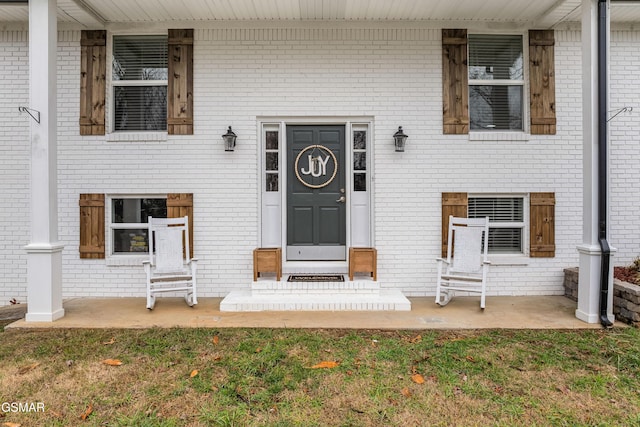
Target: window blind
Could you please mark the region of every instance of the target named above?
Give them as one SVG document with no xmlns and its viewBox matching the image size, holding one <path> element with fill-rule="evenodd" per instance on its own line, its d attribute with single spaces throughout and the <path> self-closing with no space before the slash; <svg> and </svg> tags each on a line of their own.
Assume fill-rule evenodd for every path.
<svg viewBox="0 0 640 427">
<path fill-rule="evenodd" d="M 167 106 L 168 50 L 167 36 L 159 35 L 149 35 L 145 36 L 113 36 L 113 56 L 112 69 L 114 113 L 114 131 L 155 131 L 167 129 Z"/>
<path fill-rule="evenodd" d="M 505 197 L 483 198 L 468 198 L 468 214 L 469 218 L 478 218 L 489 217 L 490 224 L 489 237 L 489 251 L 492 253 L 523 253 L 524 204 L 523 198 L 515 197 L 516 198 Z"/>
<path fill-rule="evenodd" d="M 469 35 L 468 39 L 469 47 L 469 78 L 473 80 L 523 80 L 524 76 L 523 71 L 523 44 L 522 37 L 517 35 Z"/>
<path fill-rule="evenodd" d="M 522 36 L 514 35 L 469 35 L 469 94 L 470 128 L 474 130 L 523 130 L 523 102 L 524 72 Z"/>
<path fill-rule="evenodd" d="M 468 213 L 470 218 L 478 218 L 489 217 L 490 222 L 521 222 L 524 220 L 523 213 L 523 198 L 499 197 L 492 198 L 480 197 L 475 198 L 469 198 L 468 203 Z"/>
<path fill-rule="evenodd" d="M 114 81 L 123 80 L 167 80 L 167 67 L 168 47 L 167 36 L 157 35 L 152 35 L 148 36 L 114 36 L 113 41 L 113 64 L 112 77 Z"/>
</svg>

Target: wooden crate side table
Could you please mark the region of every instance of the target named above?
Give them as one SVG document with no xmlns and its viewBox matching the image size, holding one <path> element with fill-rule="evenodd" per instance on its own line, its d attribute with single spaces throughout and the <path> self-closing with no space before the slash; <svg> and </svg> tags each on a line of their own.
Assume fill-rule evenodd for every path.
<svg viewBox="0 0 640 427">
<path fill-rule="evenodd" d="M 253 280 L 256 282 L 260 273 L 275 273 L 278 281 L 282 278 L 282 265 L 281 248 L 256 248 L 253 253 Z"/>
<path fill-rule="evenodd" d="M 353 280 L 354 273 L 370 273 L 375 282 L 377 279 L 377 250 L 374 248 L 349 248 L 349 280 Z"/>
</svg>

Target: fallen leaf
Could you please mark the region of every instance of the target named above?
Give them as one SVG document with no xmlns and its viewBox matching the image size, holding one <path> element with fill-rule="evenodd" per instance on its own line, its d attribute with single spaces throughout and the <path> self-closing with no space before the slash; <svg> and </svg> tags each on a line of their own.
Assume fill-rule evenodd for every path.
<svg viewBox="0 0 640 427">
<path fill-rule="evenodd" d="M 407 398 L 411 397 L 412 394 L 408 387 L 406 387 L 401 390 L 402 395 Z"/>
<path fill-rule="evenodd" d="M 556 388 L 556 390 L 564 394 L 568 394 L 570 391 L 570 389 L 565 385 L 557 385 Z"/>
<path fill-rule="evenodd" d="M 117 359 L 106 359 L 102 361 L 102 363 L 111 366 L 119 366 L 123 364 L 123 362 Z"/>
<path fill-rule="evenodd" d="M 339 364 L 339 363 L 335 361 L 323 361 L 311 367 L 311 369 L 327 369 L 334 368 L 340 365 Z"/>
<path fill-rule="evenodd" d="M 467 375 L 463 373 L 461 376 L 461 380 L 464 382 L 467 382 L 468 381 L 468 377 Z"/>
<path fill-rule="evenodd" d="M 466 356 L 466 359 L 467 361 L 475 363 L 475 359 L 471 356 Z"/>
<path fill-rule="evenodd" d="M 67 366 L 70 367 L 73 365 L 74 361 L 72 360 L 67 360 L 66 363 Z"/>
<path fill-rule="evenodd" d="M 115 343 L 115 337 L 112 337 L 109 341 L 103 342 L 103 345 L 111 345 Z"/>
<path fill-rule="evenodd" d="M 22 375 L 34 369 L 41 364 L 38 362 L 36 362 L 29 365 L 24 366 L 19 369 L 18 373 Z"/>
<path fill-rule="evenodd" d="M 409 343 L 417 343 L 421 342 L 422 338 L 421 335 L 418 335 L 410 339 Z"/>
<path fill-rule="evenodd" d="M 411 376 L 411 377 L 414 383 L 421 384 L 425 383 L 424 377 L 420 374 L 416 373 Z"/>
<path fill-rule="evenodd" d="M 212 342 L 214 345 L 218 345 L 219 341 L 219 336 L 217 335 L 213 337 Z"/>
<path fill-rule="evenodd" d="M 6 422 L 1 425 L 4 427 L 19 427 L 22 425 L 18 423 L 8 422 Z"/>
<path fill-rule="evenodd" d="M 260 353 L 262 352 L 262 348 L 258 347 L 255 351 L 255 353 Z"/>
<path fill-rule="evenodd" d="M 192 378 L 198 375 L 199 371 L 197 370 L 193 370 L 190 374 L 190 378 Z"/>
<path fill-rule="evenodd" d="M 52 415 L 57 418 L 62 418 L 63 416 L 61 412 L 59 412 L 52 410 L 48 410 L 48 412 Z"/>
<path fill-rule="evenodd" d="M 93 411 L 93 408 L 91 404 L 90 404 L 84 412 L 84 413 L 81 414 L 80 418 L 81 420 L 85 420 L 90 416 Z"/>
</svg>

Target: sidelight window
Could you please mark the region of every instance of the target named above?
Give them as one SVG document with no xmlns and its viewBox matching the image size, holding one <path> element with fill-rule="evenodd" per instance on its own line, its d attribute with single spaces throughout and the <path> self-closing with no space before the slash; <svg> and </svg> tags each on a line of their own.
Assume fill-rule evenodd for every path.
<svg viewBox="0 0 640 427">
<path fill-rule="evenodd" d="M 367 130 L 354 130 L 353 135 L 353 183 L 354 191 L 359 192 L 367 191 Z"/>
</svg>

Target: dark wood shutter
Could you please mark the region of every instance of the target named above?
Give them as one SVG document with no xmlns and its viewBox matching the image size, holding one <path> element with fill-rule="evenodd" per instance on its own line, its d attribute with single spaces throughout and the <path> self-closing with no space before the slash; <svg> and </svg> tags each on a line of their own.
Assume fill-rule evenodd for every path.
<svg viewBox="0 0 640 427">
<path fill-rule="evenodd" d="M 467 193 L 442 193 L 442 257 L 447 257 L 448 237 L 449 217 L 450 215 L 461 218 L 466 218 L 468 210 L 468 197 Z"/>
<path fill-rule="evenodd" d="M 531 134 L 552 135 L 556 134 L 556 112 L 555 89 L 554 40 L 554 30 L 529 30 L 530 92 Z"/>
<path fill-rule="evenodd" d="M 106 30 L 82 30 L 81 35 L 80 94 L 80 135 L 105 135 L 105 103 L 106 81 Z"/>
<path fill-rule="evenodd" d="M 469 104 L 467 44 L 467 29 L 442 29 L 443 73 L 443 134 L 469 134 Z"/>
<path fill-rule="evenodd" d="M 193 258 L 193 249 L 194 245 L 193 238 L 193 193 L 176 193 L 174 194 L 168 194 L 167 199 L 167 218 L 178 218 L 187 215 L 189 220 L 189 228 L 190 250 L 189 258 Z"/>
<path fill-rule="evenodd" d="M 530 257 L 555 257 L 555 193 L 530 193 Z"/>
<path fill-rule="evenodd" d="M 183 135 L 193 135 L 193 29 L 168 30 L 168 93 L 167 118 L 168 134 Z"/>
<path fill-rule="evenodd" d="M 105 259 L 105 198 L 104 194 L 80 194 L 79 202 L 80 212 L 80 234 L 79 251 L 81 259 Z"/>
</svg>

